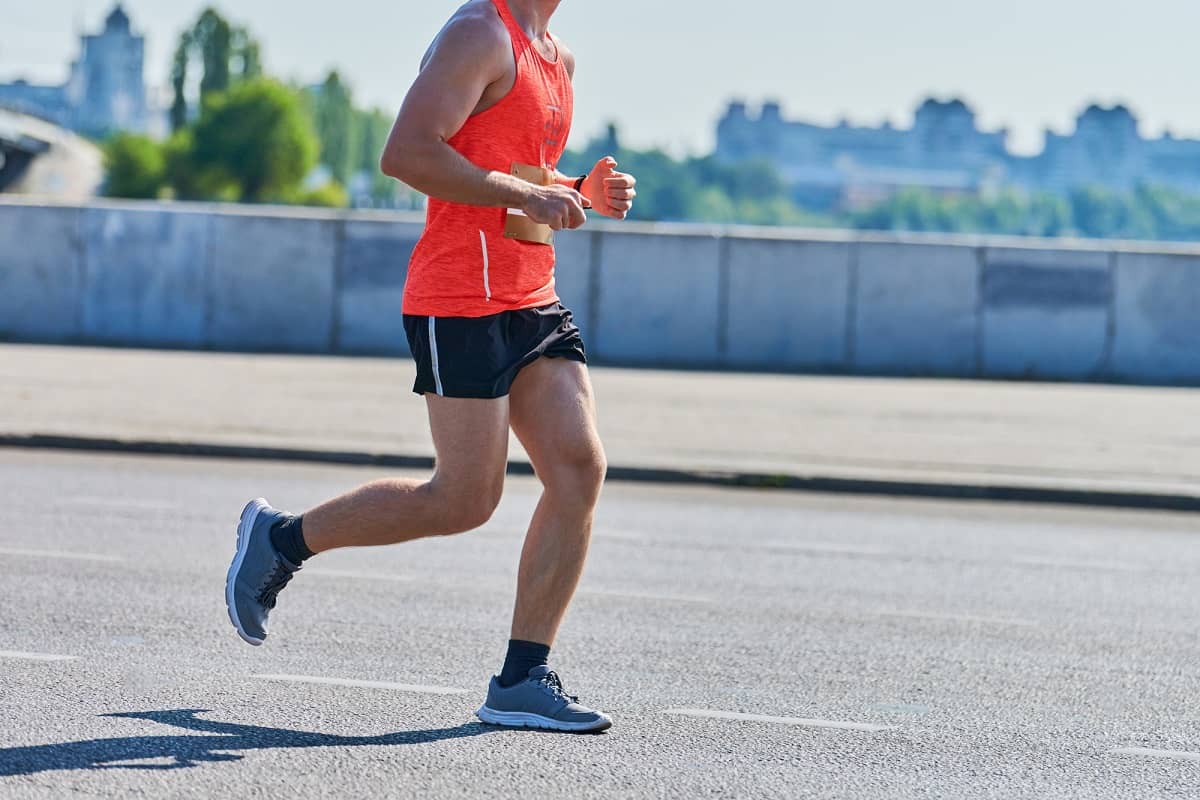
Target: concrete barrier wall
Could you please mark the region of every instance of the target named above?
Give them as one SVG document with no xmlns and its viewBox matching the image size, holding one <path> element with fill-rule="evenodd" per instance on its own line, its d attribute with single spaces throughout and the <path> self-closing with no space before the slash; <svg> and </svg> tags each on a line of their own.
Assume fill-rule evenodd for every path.
<svg viewBox="0 0 1200 800">
<path fill-rule="evenodd" d="M 85 208 L 80 211 L 82 277 L 80 336 L 92 342 L 119 344 L 134 342 L 150 345 L 188 347 L 206 343 L 207 304 L 205 296 L 211 259 L 212 232 L 215 216 L 201 213 L 175 213 L 153 209 Z"/>
<path fill-rule="evenodd" d="M 1130 381 L 1200 385 L 1200 246 L 935 236 L 904 236 L 591 222 L 584 230 L 558 234 L 557 287 L 565 305 L 573 309 L 595 361 L 613 364 L 940 376 Z M 0 339 L 290 352 L 408 355 L 400 308 L 407 264 L 423 225 L 417 215 L 171 204 L 99 202 L 78 208 L 4 199 L 0 204 Z"/>
<path fill-rule="evenodd" d="M 19 205 L 0 207 L 0 338 L 57 342 L 80 339 L 84 283 L 79 209 L 63 207 L 24 207 Z"/>
<path fill-rule="evenodd" d="M 741 238 L 728 240 L 724 300 L 726 326 L 723 333 L 725 362 L 741 368 L 812 370 L 845 370 L 849 365 L 847 332 L 851 278 L 851 246 L 842 243 L 777 241 Z"/>
<path fill-rule="evenodd" d="M 420 223 L 377 220 L 348 220 L 344 223 L 336 271 L 338 288 L 335 301 L 336 337 L 331 346 L 333 350 L 386 355 L 409 355 L 401 311 L 403 288 L 407 273 L 407 265 L 423 227 Z"/>
<path fill-rule="evenodd" d="M 967 246 L 881 243 L 867 243 L 856 246 L 856 278 L 853 298 L 852 367 L 857 371 L 890 374 L 972 375 L 979 371 L 979 300 L 978 253 Z"/>
<path fill-rule="evenodd" d="M 1193 255 L 1170 255 L 1122 252 L 1115 255 L 1115 299 L 1112 326 L 1111 360 L 1106 373 L 1121 380 L 1136 381 L 1200 384 L 1200 257 Z"/>
<path fill-rule="evenodd" d="M 587 321 L 593 338 L 590 349 L 600 360 L 639 365 L 711 365 L 720 361 L 719 338 L 721 241 L 710 235 L 659 236 L 635 233 L 603 235 L 599 244 L 599 274 L 596 283 L 595 317 Z"/>
<path fill-rule="evenodd" d="M 1088 379 L 1102 375 L 1107 364 L 1113 291 L 1111 254 L 1102 252 L 1069 252 L 987 247 L 983 252 L 981 331 L 981 363 L 984 374 L 1008 377 Z"/>
</svg>

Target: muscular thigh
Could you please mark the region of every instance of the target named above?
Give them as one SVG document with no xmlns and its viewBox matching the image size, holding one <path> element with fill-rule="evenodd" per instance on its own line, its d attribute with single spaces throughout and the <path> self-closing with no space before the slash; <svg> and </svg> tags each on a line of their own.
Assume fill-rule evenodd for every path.
<svg viewBox="0 0 1200 800">
<path fill-rule="evenodd" d="M 581 363 L 564 359 L 541 358 L 521 371 L 513 385 L 510 400 L 510 424 L 529 456 L 540 478 L 545 482 L 560 471 L 578 468 L 603 471 L 604 453 L 596 428 L 594 395 L 586 367 Z"/>
<path fill-rule="evenodd" d="M 432 435 L 436 453 L 436 467 L 435 482 L 495 490 L 497 494 L 502 486 L 507 463 L 509 412 L 508 398 L 486 399 L 450 398 L 429 394 L 426 396 Z"/>
</svg>

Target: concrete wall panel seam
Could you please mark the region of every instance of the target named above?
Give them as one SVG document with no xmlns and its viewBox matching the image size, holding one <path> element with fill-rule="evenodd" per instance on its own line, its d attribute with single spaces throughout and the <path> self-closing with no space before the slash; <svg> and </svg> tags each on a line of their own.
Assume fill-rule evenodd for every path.
<svg viewBox="0 0 1200 800">
<path fill-rule="evenodd" d="M 204 348 L 213 349 L 215 345 L 213 334 L 215 306 L 215 262 L 216 214 L 209 214 L 207 220 L 207 240 L 205 250 L 203 276 L 203 289 L 201 294 L 204 305 L 204 318 L 203 336 Z"/>
<path fill-rule="evenodd" d="M 719 238 L 718 252 L 717 343 L 717 358 L 723 362 L 727 359 L 729 352 L 730 305 L 731 301 L 730 292 L 730 262 L 731 240 L 727 235 Z"/>
<path fill-rule="evenodd" d="M 347 219 L 343 217 L 336 222 L 334 238 L 333 290 L 329 298 L 331 321 L 329 336 L 329 352 L 334 353 L 341 352 L 342 326 L 341 300 L 344 287 L 346 236 Z"/>
<path fill-rule="evenodd" d="M 87 289 L 86 260 L 85 256 L 84 218 L 84 209 L 78 208 L 74 215 L 72 251 L 74 255 L 78 290 L 76 294 L 75 307 L 76 320 L 74 340 L 82 342 L 84 338 L 84 310 L 85 304 L 84 293 Z"/>
<path fill-rule="evenodd" d="M 597 341 L 602 321 L 601 299 L 602 285 L 601 276 L 602 264 L 603 234 L 599 231 L 593 231 L 589 233 L 592 238 L 589 257 L 588 282 L 588 317 L 590 328 L 587 334 L 593 341 L 585 341 L 585 346 L 590 352 L 598 347 Z"/>
<path fill-rule="evenodd" d="M 975 334 L 976 355 L 975 376 L 980 377 L 986 375 L 986 332 L 984 308 L 985 300 L 985 283 L 987 256 L 987 247 L 978 247 L 976 251 L 977 293 L 975 313 L 976 317 Z"/>
<path fill-rule="evenodd" d="M 1110 291 L 1107 306 L 1107 315 L 1106 336 L 1102 356 L 1094 376 L 1095 379 L 1102 379 L 1111 377 L 1114 372 L 1113 358 L 1116 338 L 1117 312 L 1117 296 L 1119 289 L 1117 263 L 1117 252 L 1108 253 L 1108 266 Z"/>
<path fill-rule="evenodd" d="M 847 267 L 848 271 L 847 282 L 846 303 L 847 309 L 844 336 L 844 369 L 848 372 L 853 372 L 857 357 L 856 348 L 857 338 L 856 334 L 858 321 L 858 291 L 859 253 L 860 247 L 858 243 L 851 243 Z"/>
</svg>

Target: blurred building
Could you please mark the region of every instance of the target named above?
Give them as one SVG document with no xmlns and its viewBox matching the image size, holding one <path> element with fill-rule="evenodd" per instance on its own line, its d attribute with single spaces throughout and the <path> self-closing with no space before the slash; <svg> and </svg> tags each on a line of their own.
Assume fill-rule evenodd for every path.
<svg viewBox="0 0 1200 800">
<path fill-rule="evenodd" d="M 0 192 L 54 197 L 61 200 L 82 201 L 96 194 L 104 175 L 102 153 L 95 144 L 72 132 L 43 119 L 0 108 Z"/>
<path fill-rule="evenodd" d="M 757 159 L 771 162 L 792 187 L 796 199 L 809 207 L 855 209 L 870 205 L 908 186 L 949 194 L 977 193 L 1005 185 L 1063 194 L 1081 186 L 1098 186 L 1125 191 L 1141 183 L 1166 184 L 1200 193 L 1200 141 L 1175 139 L 1169 135 L 1153 140 L 1141 138 L 1136 117 L 1125 107 L 1090 106 L 1078 118 L 1075 132 L 1064 136 L 1047 131 L 1044 152 L 1030 158 L 1009 152 L 1007 130 L 981 131 L 974 112 L 964 101 L 928 99 L 917 109 L 912 127 L 835 125 L 825 126 L 784 119 L 778 103 L 768 102 L 753 116 L 743 102 L 731 102 L 718 127 L 716 157 L 728 163 Z"/>
<path fill-rule="evenodd" d="M 143 73 L 144 61 L 144 37 L 133 32 L 128 16 L 119 2 L 106 18 L 104 28 L 99 34 L 81 36 L 80 56 L 71 64 L 67 83 L 55 86 L 36 85 L 23 80 L 0 85 L 0 106 L 40 117 L 86 135 L 100 137 L 117 130 L 148 132 L 155 126 L 148 105 Z"/>
</svg>

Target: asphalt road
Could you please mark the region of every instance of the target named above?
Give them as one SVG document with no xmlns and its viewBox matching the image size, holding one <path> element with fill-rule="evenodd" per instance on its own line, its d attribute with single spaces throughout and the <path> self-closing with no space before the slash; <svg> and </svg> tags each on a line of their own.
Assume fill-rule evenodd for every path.
<svg viewBox="0 0 1200 800">
<path fill-rule="evenodd" d="M 224 615 L 222 586 L 241 505 L 259 493 L 281 506 L 303 507 L 377 474 L 361 469 L 0 451 L 0 797 L 122 796 L 270 797 L 767 797 L 896 798 L 1195 797 L 1200 791 L 1200 711 L 1197 706 L 1200 539 L 1196 517 L 1012 506 L 884 501 L 763 492 L 610 485 L 602 506 L 589 571 L 553 657 L 570 690 L 613 714 L 616 724 L 609 734 L 584 737 L 490 730 L 471 717 L 504 648 L 522 526 L 537 496 L 532 480 L 512 479 L 497 518 L 477 534 L 380 550 L 339 552 L 314 560 L 284 593 L 265 648 L 241 644 Z"/>
</svg>

